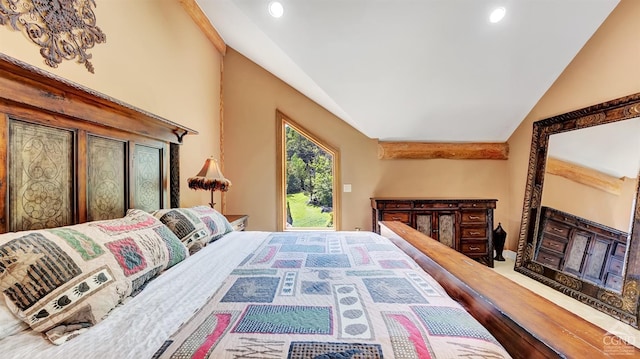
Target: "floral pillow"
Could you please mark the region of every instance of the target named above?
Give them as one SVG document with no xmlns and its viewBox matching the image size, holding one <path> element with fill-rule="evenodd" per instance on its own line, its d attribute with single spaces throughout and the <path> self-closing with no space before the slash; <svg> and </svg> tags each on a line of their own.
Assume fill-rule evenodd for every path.
<svg viewBox="0 0 640 359">
<path fill-rule="evenodd" d="M 144 211 L 130 210 L 125 217 L 113 220 L 89 222 L 77 225 L 48 229 L 0 234 L 0 283 L 7 306 L 15 315 L 36 331 L 45 333 L 53 343 L 60 344 L 81 333 L 101 320 L 124 299 L 143 288 L 146 283 L 164 270 L 184 260 L 188 255 L 187 249 L 170 230 L 154 217 Z"/>
</svg>

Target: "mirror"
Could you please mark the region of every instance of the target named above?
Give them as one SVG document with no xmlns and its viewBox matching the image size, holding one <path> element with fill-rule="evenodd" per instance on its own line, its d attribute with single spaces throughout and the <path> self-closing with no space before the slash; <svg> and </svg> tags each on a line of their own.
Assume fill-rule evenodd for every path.
<svg viewBox="0 0 640 359">
<path fill-rule="evenodd" d="M 640 166 L 640 117 L 632 119 L 550 135 L 542 196 L 542 206 L 554 208 L 624 232 L 630 232 L 632 209 L 635 197 Z"/>
<path fill-rule="evenodd" d="M 640 273 L 640 206 L 638 186 L 640 162 L 640 93 L 539 121 L 534 123 L 520 234 L 514 270 L 526 275 L 637 328 L 639 319 Z"/>
</svg>

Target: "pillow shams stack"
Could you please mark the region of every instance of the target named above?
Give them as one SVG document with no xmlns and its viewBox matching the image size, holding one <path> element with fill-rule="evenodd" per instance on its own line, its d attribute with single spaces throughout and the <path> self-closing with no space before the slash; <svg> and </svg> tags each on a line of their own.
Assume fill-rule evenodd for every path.
<svg viewBox="0 0 640 359">
<path fill-rule="evenodd" d="M 164 270 L 185 259 L 188 255 L 187 249 L 171 231 L 150 214 L 139 210 L 129 210 L 124 218 L 112 220 L 90 222 L 77 225 L 50 229 L 0 234 L 0 286 L 8 308 L 35 331 L 46 333 L 53 343 L 60 344 L 82 332 L 105 317 L 109 311 Z"/>
</svg>

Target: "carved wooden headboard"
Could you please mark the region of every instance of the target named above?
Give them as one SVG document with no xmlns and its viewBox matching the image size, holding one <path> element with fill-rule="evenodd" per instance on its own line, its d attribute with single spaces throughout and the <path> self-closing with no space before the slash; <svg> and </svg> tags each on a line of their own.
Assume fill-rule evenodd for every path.
<svg viewBox="0 0 640 359">
<path fill-rule="evenodd" d="M 95 220 L 122 217 L 129 207 L 147 210 L 179 206 L 179 145 L 186 134 L 198 134 L 195 131 L 66 80 L 0 53 L 0 232 L 54 227 Z"/>
</svg>

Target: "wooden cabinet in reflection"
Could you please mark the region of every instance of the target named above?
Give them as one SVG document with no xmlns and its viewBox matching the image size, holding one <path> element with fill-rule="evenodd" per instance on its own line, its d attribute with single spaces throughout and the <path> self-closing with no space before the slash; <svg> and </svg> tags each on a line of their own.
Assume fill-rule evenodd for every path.
<svg viewBox="0 0 640 359">
<path fill-rule="evenodd" d="M 628 233 L 615 229 L 548 207 L 542 207 L 540 225 L 540 232 L 539 245 L 535 260 L 543 265 L 577 277 L 612 290 L 620 291 L 622 289 L 624 260 L 626 249 Z"/>
<path fill-rule="evenodd" d="M 434 239 L 488 266 L 493 268 L 493 243 L 492 239 L 493 219 L 493 209 L 495 209 L 497 199 L 449 199 L 427 198 L 371 198 L 372 214 L 372 228 L 379 233 L 378 221 L 401 221 Z"/>
</svg>

